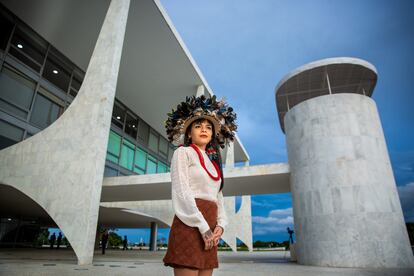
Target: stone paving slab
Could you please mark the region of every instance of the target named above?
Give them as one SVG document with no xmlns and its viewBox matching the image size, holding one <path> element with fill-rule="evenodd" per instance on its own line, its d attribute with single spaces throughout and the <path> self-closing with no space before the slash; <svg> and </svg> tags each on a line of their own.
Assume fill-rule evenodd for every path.
<svg viewBox="0 0 414 276">
<path fill-rule="evenodd" d="M 0 249 L 0 275 L 104 275 L 173 275 L 172 268 L 163 266 L 162 259 L 166 251 L 151 252 L 147 251 L 135 251 L 108 250 L 106 255 L 102 255 L 97 251 L 92 265 L 79 266 L 72 250 L 26 249 Z M 289 261 L 289 252 L 272 251 L 270 252 L 219 252 L 219 268 L 214 270 L 213 275 L 223 276 L 242 275 L 270 275 L 293 276 L 300 275 L 321 276 L 334 275 L 353 276 L 357 275 L 372 276 L 382 275 L 387 276 L 414 276 L 414 269 L 373 269 L 351 268 L 335 268 L 299 265 Z"/>
</svg>

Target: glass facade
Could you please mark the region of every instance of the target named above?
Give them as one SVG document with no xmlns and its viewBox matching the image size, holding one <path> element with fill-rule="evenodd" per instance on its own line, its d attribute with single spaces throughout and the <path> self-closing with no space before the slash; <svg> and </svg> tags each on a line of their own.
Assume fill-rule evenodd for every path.
<svg viewBox="0 0 414 276">
<path fill-rule="evenodd" d="M 23 139 L 24 130 L 6 122 L 2 120 L 0 120 L 0 150 L 14 144 Z"/>
<path fill-rule="evenodd" d="M 163 158 L 157 157 L 151 154 L 140 145 L 138 141 L 133 142 L 127 138 L 120 135 L 113 130 L 111 130 L 109 135 L 107 155 L 107 160 L 116 165 L 129 171 L 132 171 L 137 174 L 149 174 L 169 172 L 169 167 Z M 174 147 L 171 147 L 170 151 L 174 151 Z"/>
<path fill-rule="evenodd" d="M 26 28 L 20 24 L 16 26 L 15 31 L 13 34 L 9 50 L 9 53 L 21 61 L 35 71 L 39 72 L 42 67 L 44 59 L 46 54 L 47 48 L 47 43 L 44 41 L 34 33 L 32 33 Z M 25 34 L 30 33 L 30 35 Z"/>
<path fill-rule="evenodd" d="M 30 137 L 47 127 L 59 118 L 77 95 L 80 89 L 85 73 L 50 44 L 17 18 L 0 4 L 0 149 L 5 148 Z M 168 172 L 171 158 L 175 147 L 153 129 L 135 113 L 116 98 L 113 109 L 111 129 L 108 142 L 105 172 L 105 176 L 111 176 L 158 173 Z"/>
<path fill-rule="evenodd" d="M 3 11 L 0 15 L 0 27 L 1 25 L 0 32 L 0 49 L 4 51 L 5 50 L 7 45 L 8 45 L 8 41 L 13 30 L 14 26 L 13 20 L 11 16 L 4 12 Z"/>
<path fill-rule="evenodd" d="M 55 55 L 50 51 L 46 60 L 45 65 L 43 69 L 43 75 L 42 73 L 43 78 L 47 80 L 53 84 L 57 87 L 66 92 L 68 89 L 71 77 L 71 69 L 69 66 L 65 66 L 63 61 L 62 61 Z"/>
<path fill-rule="evenodd" d="M 21 118 L 26 119 L 31 106 L 32 101 L 35 93 L 36 83 L 34 80 L 20 72 L 6 65 L 5 64 L 1 70 L 0 77 L 0 108 L 2 108 L 16 116 Z"/>
<path fill-rule="evenodd" d="M 59 117 L 62 112 L 63 108 L 57 104 L 47 97 L 39 93 L 36 95 L 36 99 L 31 114 L 30 122 L 35 125 L 42 129 L 47 127 Z"/>
<path fill-rule="evenodd" d="M 107 153 L 107 160 L 117 163 L 119 162 L 120 153 L 121 141 L 122 137 L 114 132 L 112 131 L 110 131 L 108 144 Z"/>
</svg>

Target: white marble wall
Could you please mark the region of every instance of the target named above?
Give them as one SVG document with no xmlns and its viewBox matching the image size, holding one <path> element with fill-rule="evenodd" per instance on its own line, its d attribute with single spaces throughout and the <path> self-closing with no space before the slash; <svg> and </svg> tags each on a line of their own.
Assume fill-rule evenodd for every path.
<svg viewBox="0 0 414 276">
<path fill-rule="evenodd" d="M 92 260 L 103 177 L 106 151 L 118 73 L 130 0 L 112 0 L 110 5 L 91 59 L 81 88 L 76 98 L 63 115 L 48 128 L 24 141 L 0 151 L 0 183 L 12 186 L 30 197 L 43 207 L 64 233 L 71 244 L 78 258 L 79 264 L 90 264 Z"/>
<path fill-rule="evenodd" d="M 297 255 L 299 264 L 344 267 L 414 267 L 414 260 L 409 241 L 382 128 L 375 102 L 371 98 L 357 94 L 334 94 L 312 98 L 293 107 L 285 116 L 285 124 L 289 163 L 291 170 L 291 184 L 295 229 L 297 237 Z"/>
<path fill-rule="evenodd" d="M 235 197 L 224 197 L 225 210 L 228 217 L 229 222 L 223 234 L 222 239 L 230 246 L 233 251 L 237 251 L 236 237 L 238 238 L 246 244 L 250 252 L 253 252 L 252 233 L 251 206 L 250 196 L 242 196 L 242 200 L 240 208 L 236 214 L 235 210 Z M 150 200 L 146 201 L 114 202 L 105 202 L 101 203 L 101 206 L 109 208 L 125 208 L 125 212 L 135 213 L 139 215 L 144 215 L 151 216 L 158 219 L 171 226 L 172 220 L 173 222 L 174 212 L 171 200 Z"/>
</svg>

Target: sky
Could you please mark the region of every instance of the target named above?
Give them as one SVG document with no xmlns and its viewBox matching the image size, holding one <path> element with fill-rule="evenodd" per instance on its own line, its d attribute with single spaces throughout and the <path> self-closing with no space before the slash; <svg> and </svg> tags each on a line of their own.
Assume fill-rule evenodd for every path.
<svg viewBox="0 0 414 276">
<path fill-rule="evenodd" d="M 414 221 L 414 94 L 412 90 L 414 74 L 414 30 L 408 26 L 414 26 L 414 1 L 353 0 L 343 1 L 335 0 L 263 0 L 259 1 L 245 0 L 232 1 L 228 0 L 160 0 L 174 25 L 214 93 L 219 97 L 223 96 L 237 113 L 238 134 L 250 157 L 250 165 L 288 162 L 285 137 L 280 128 L 276 108 L 274 90 L 278 82 L 289 72 L 302 65 L 316 60 L 333 57 L 354 57 L 363 59 L 373 64 L 378 70 L 378 82 L 372 97 L 377 104 L 392 165 L 406 221 Z M 283 241 L 288 239 L 286 227 L 293 227 L 292 200 L 290 194 L 252 195 L 253 240 Z M 128 236 L 130 241 L 149 240 L 149 229 L 120 230 L 119 234 Z M 158 238 L 168 239 L 168 229 L 159 229 Z M 238 198 L 236 208 L 241 204 Z"/>
</svg>

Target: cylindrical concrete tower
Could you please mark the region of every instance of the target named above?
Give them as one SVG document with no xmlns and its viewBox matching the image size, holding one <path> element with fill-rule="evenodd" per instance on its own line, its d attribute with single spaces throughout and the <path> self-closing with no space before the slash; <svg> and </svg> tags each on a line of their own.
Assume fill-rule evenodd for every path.
<svg viewBox="0 0 414 276">
<path fill-rule="evenodd" d="M 299 264 L 340 267 L 414 267 L 414 259 L 408 236 L 379 116 L 375 103 L 370 97 L 376 84 L 377 76 L 375 67 L 363 60 L 351 58 L 332 58 L 311 63 L 301 67 L 284 78 L 276 88 L 276 99 L 281 127 L 286 133 L 288 156 L 291 172 L 291 188 L 293 203 L 294 223 L 297 240 L 296 249 Z"/>
</svg>

